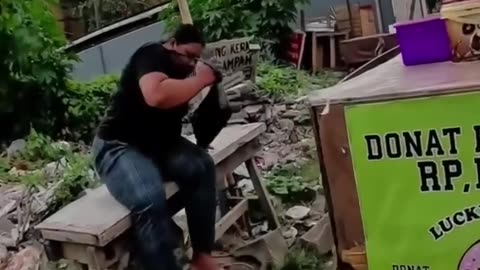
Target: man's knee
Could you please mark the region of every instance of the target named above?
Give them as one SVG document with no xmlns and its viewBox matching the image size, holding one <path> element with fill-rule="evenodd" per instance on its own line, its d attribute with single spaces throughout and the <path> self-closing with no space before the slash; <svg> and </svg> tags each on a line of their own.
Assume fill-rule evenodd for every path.
<svg viewBox="0 0 480 270">
<path fill-rule="evenodd" d="M 208 185 L 210 181 L 214 184 L 215 180 L 215 165 L 213 160 L 208 153 L 201 152 L 193 154 L 189 153 L 182 153 L 177 156 L 173 162 L 174 166 L 178 173 L 180 183 L 185 184 L 193 185 L 202 183 L 204 185 Z"/>
</svg>

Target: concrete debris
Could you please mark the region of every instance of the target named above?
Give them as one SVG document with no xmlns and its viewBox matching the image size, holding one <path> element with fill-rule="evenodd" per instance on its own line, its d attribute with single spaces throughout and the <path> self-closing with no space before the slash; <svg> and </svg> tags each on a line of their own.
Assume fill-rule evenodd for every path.
<svg viewBox="0 0 480 270">
<path fill-rule="evenodd" d="M 298 110 L 287 110 L 286 112 L 282 114 L 282 117 L 289 118 L 293 119 L 294 118 L 298 117 L 302 115 L 302 112 Z"/>
<path fill-rule="evenodd" d="M 290 247 L 294 244 L 296 239 L 299 232 L 298 231 L 295 227 L 291 226 L 288 230 L 282 231 L 282 235 L 285 239 L 287 243 L 288 246 Z"/>
<path fill-rule="evenodd" d="M 16 254 L 12 256 L 4 270 L 34 270 L 45 269 L 47 262 L 42 249 L 38 247 L 32 245 L 26 247 Z"/>
<path fill-rule="evenodd" d="M 14 239 L 11 236 L 10 232 L 0 232 L 0 245 L 3 245 L 7 247 L 16 247 L 16 243 Z M 14 229 L 13 227 L 12 230 Z"/>
<path fill-rule="evenodd" d="M 172 217 L 173 220 L 176 225 L 180 228 L 181 228 L 183 235 L 184 243 L 185 245 L 187 241 L 188 242 L 189 237 L 188 230 L 187 218 L 186 214 L 185 209 L 183 209 L 180 211 Z"/>
<path fill-rule="evenodd" d="M 253 182 L 249 179 L 242 179 L 244 180 L 240 180 L 237 185 L 241 189 L 243 197 L 244 196 L 254 193 L 255 189 L 254 188 Z"/>
<path fill-rule="evenodd" d="M 277 121 L 281 129 L 285 131 L 292 131 L 294 129 L 295 125 L 295 124 L 292 120 L 288 119 L 281 119 Z"/>
<path fill-rule="evenodd" d="M 273 108 L 275 114 L 278 115 L 285 112 L 287 109 L 286 105 L 284 104 L 280 104 L 278 105 L 274 105 Z"/>
<path fill-rule="evenodd" d="M 17 202 L 13 200 L 5 199 L 2 198 L 1 201 L 5 201 L 4 203 L 0 202 L 0 219 L 2 218 L 12 211 L 17 203 Z"/>
<path fill-rule="evenodd" d="M 44 168 L 43 171 L 45 175 L 48 179 L 52 178 L 56 178 L 64 174 L 66 168 L 67 170 L 68 166 L 68 163 L 65 157 L 64 157 L 58 161 L 48 163 Z"/>
<path fill-rule="evenodd" d="M 295 206 L 290 208 L 286 211 L 285 215 L 291 219 L 296 220 L 301 220 L 307 217 L 310 211 L 310 208 L 303 206 Z"/>
<path fill-rule="evenodd" d="M 5 245 L 0 244 L 0 269 L 4 269 L 1 267 L 4 267 L 6 265 L 9 255 L 8 251 Z"/>
<path fill-rule="evenodd" d="M 70 143 L 65 141 L 57 141 L 59 142 L 54 142 L 52 145 L 53 148 L 59 150 L 68 151 L 72 149 L 72 147 Z"/>
<path fill-rule="evenodd" d="M 279 267 L 283 265 L 288 251 L 288 247 L 286 242 L 282 235 L 281 231 L 277 229 L 266 234 L 257 239 L 256 239 L 233 251 L 233 256 L 237 258 L 246 256 L 254 258 L 261 263 L 261 269 L 268 269 L 271 267 L 275 268 Z"/>
<path fill-rule="evenodd" d="M 275 165 L 279 163 L 280 156 L 277 153 L 264 151 L 262 153 L 261 152 L 259 157 L 260 161 L 260 167 L 265 170 L 269 170 L 270 169 Z"/>
<path fill-rule="evenodd" d="M 259 104 L 255 105 L 249 105 L 244 108 L 249 117 L 252 117 L 257 115 L 263 112 L 264 110 L 264 106 L 262 104 Z"/>
<path fill-rule="evenodd" d="M 326 205 L 326 201 L 325 196 L 321 195 L 317 195 L 317 197 L 315 201 L 313 203 L 311 207 L 310 216 L 315 217 L 319 217 L 325 214 L 326 210 L 327 210 Z"/>
<path fill-rule="evenodd" d="M 26 141 L 23 139 L 18 139 L 14 141 L 13 141 L 7 149 L 7 156 L 10 158 L 14 157 L 24 150 L 26 146 Z"/>
<path fill-rule="evenodd" d="M 308 248 L 312 248 L 318 252 L 318 254 L 326 254 L 331 251 L 332 247 L 334 243 L 332 232 L 328 215 L 324 215 L 313 228 L 312 228 L 300 238 L 300 242 L 304 247 Z"/>
<path fill-rule="evenodd" d="M 250 176 L 245 164 L 244 163 L 242 164 L 238 167 L 235 169 L 234 174 L 239 176 L 243 178 L 249 178 Z"/>
<path fill-rule="evenodd" d="M 266 221 L 262 223 L 261 224 L 254 227 L 253 226 L 252 233 L 252 234 L 256 236 L 259 235 L 266 234 L 264 233 L 268 232 L 268 222 Z"/>
<path fill-rule="evenodd" d="M 288 229 L 282 232 L 283 237 L 288 238 L 295 238 L 298 234 L 298 230 L 294 227 L 293 226 Z"/>
</svg>

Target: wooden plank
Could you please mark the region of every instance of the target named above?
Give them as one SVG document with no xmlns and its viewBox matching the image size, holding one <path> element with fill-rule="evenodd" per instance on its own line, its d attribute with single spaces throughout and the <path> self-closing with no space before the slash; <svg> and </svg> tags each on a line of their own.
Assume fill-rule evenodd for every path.
<svg viewBox="0 0 480 270">
<path fill-rule="evenodd" d="M 89 192 L 84 196 L 70 204 L 35 227 L 40 230 L 44 238 L 49 240 L 73 242 L 103 246 L 118 236 L 131 226 L 131 221 L 128 219 L 130 212 L 112 197 L 104 184 L 94 190 Z M 178 190 L 178 186 L 171 181 L 165 184 L 165 190 L 167 199 L 174 195 Z"/>
<path fill-rule="evenodd" d="M 190 12 L 188 4 L 186 0 L 177 0 L 178 5 L 181 17 L 181 20 L 183 24 L 193 24 L 193 21 Z"/>
<path fill-rule="evenodd" d="M 395 46 L 395 47 L 379 55 L 355 70 L 342 79 L 339 83 L 344 82 L 354 78 L 376 67 L 381 64 L 385 63 L 385 62 L 390 60 L 396 56 L 400 53 L 399 46 Z"/>
<path fill-rule="evenodd" d="M 246 160 L 246 166 L 258 197 L 261 205 L 264 211 L 268 221 L 270 229 L 275 229 L 280 228 L 280 223 L 277 216 L 274 208 L 271 201 L 269 194 L 261 177 L 261 173 L 258 168 L 253 159 Z"/>
<path fill-rule="evenodd" d="M 337 233 L 334 216 L 335 216 L 335 210 L 333 207 L 332 197 L 330 193 L 330 188 L 327 175 L 326 170 L 325 160 L 323 154 L 323 148 L 321 143 L 320 134 L 320 129 L 319 125 L 320 123 L 319 119 L 321 115 L 316 110 L 324 108 L 318 108 L 310 107 L 309 109 L 312 120 L 312 124 L 314 135 L 315 142 L 317 150 L 317 157 L 319 162 L 319 166 L 322 176 L 321 178 L 323 186 L 327 206 L 327 212 L 331 226 L 333 236 L 334 244 L 333 255 L 334 267 L 329 269 L 336 270 L 341 268 L 337 268 L 340 262 L 340 258 L 337 256 L 337 252 L 338 240 Z"/>
<path fill-rule="evenodd" d="M 228 229 L 248 210 L 248 200 L 245 199 L 241 201 L 223 217 L 216 223 L 215 230 L 215 241 L 216 241 L 221 238 Z"/>
<path fill-rule="evenodd" d="M 221 162 L 217 164 L 216 168 L 217 180 L 217 187 L 221 188 L 225 188 L 224 183 L 224 175 L 233 171 L 249 159 L 253 157 L 257 153 L 261 150 L 261 146 L 258 140 L 259 139 L 255 139 L 242 146 L 233 154 L 229 156 Z"/>
<path fill-rule="evenodd" d="M 94 235 L 88 233 L 84 233 L 65 231 L 64 229 L 60 230 L 50 229 L 39 229 L 43 238 L 43 239 L 62 242 L 68 242 L 86 244 L 96 245 L 99 243 L 98 238 Z"/>
<path fill-rule="evenodd" d="M 369 6 L 362 6 L 360 9 L 360 15 L 361 21 L 360 19 L 361 24 L 362 34 L 364 36 L 368 36 L 372 35 L 377 34 L 377 30 L 376 25 L 375 16 L 373 8 L 371 5 L 367 5 Z"/>
<path fill-rule="evenodd" d="M 60 241 L 74 241 L 81 243 L 101 246 L 105 245 L 129 228 L 131 224 L 129 217 L 129 211 L 115 200 L 109 193 L 104 185 L 92 191 L 83 197 L 71 203 L 35 227 L 41 231 L 45 239 Z M 265 124 L 261 123 L 247 124 L 249 125 L 233 126 L 225 128 L 217 137 L 212 144 L 213 150 L 209 151 L 215 163 L 221 167 L 225 167 L 222 162 L 240 148 L 260 135 L 265 129 Z M 173 183 L 166 183 L 167 198 L 169 198 L 178 191 L 178 187 Z M 230 165 L 229 169 L 234 170 Z M 78 234 L 78 238 L 74 236 Z"/>
<path fill-rule="evenodd" d="M 337 247 L 340 250 L 349 249 L 359 244 L 363 244 L 365 240 L 362 223 L 358 198 L 351 157 L 349 153 L 347 133 L 343 105 L 334 105 L 329 108 L 329 113 L 325 115 L 321 115 L 321 111 L 317 107 L 316 115 L 318 130 L 319 143 L 321 151 L 319 155 L 323 164 L 322 169 L 322 179 L 326 192 L 329 196 L 328 200 L 330 209 L 329 213 L 332 217 Z"/>
<path fill-rule="evenodd" d="M 400 54 L 389 61 L 370 70 L 355 78 L 336 85 L 332 87 L 313 92 L 309 98 L 310 104 L 314 106 L 342 103 L 346 104 L 371 101 L 387 100 L 397 98 L 408 98 L 420 96 L 440 94 L 454 92 L 460 92 L 480 89 L 480 76 L 478 76 L 478 70 L 480 70 L 480 61 L 464 62 L 460 63 L 446 62 L 406 67 L 403 64 Z"/>
<path fill-rule="evenodd" d="M 261 134 L 266 131 L 266 125 L 263 123 L 254 123 L 250 124 L 231 126 L 224 128 L 220 134 L 215 139 L 212 144 L 213 150 L 209 151 L 217 165 L 220 162 L 236 151 L 240 146 L 244 145 L 260 135 Z"/>
</svg>

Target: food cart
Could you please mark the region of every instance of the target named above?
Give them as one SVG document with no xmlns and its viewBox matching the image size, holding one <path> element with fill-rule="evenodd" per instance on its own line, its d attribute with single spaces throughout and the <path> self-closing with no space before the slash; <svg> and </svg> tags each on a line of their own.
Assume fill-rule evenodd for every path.
<svg viewBox="0 0 480 270">
<path fill-rule="evenodd" d="M 309 97 L 321 170 L 340 267 L 347 263 L 355 269 L 384 270 L 431 269 L 449 270 L 453 269 L 468 270 L 479 269 L 480 265 L 480 62 L 453 63 L 447 62 L 407 67 L 403 65 L 400 55 L 385 63 L 358 76 L 333 87 L 315 92 Z"/>
</svg>

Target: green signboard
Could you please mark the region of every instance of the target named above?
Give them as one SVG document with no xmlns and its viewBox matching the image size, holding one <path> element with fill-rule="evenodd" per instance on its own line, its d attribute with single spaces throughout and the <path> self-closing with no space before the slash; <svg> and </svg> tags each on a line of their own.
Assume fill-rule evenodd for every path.
<svg viewBox="0 0 480 270">
<path fill-rule="evenodd" d="M 352 105 L 347 107 L 345 112 L 351 153 L 366 241 L 366 248 L 369 270 L 418 270 L 422 269 L 445 270 L 480 270 L 480 93 L 462 94 L 377 103 Z"/>
</svg>

